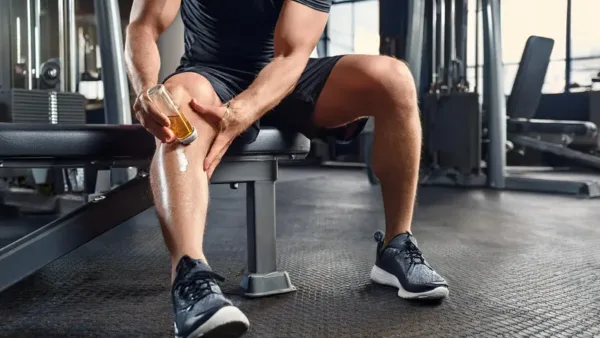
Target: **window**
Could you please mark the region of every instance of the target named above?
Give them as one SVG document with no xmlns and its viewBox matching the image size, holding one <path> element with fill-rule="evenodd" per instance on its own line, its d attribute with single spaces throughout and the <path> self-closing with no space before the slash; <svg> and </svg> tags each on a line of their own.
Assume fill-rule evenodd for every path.
<svg viewBox="0 0 600 338">
<path fill-rule="evenodd" d="M 545 79 L 544 85 L 542 89 L 542 93 L 547 94 L 562 93 L 565 91 L 566 71 L 566 63 L 563 59 L 559 61 L 551 61 L 549 65 Z"/>
<path fill-rule="evenodd" d="M 576 84 L 580 87 L 584 87 L 592 85 L 591 79 L 598 76 L 600 72 L 600 56 L 599 58 L 578 60 L 572 60 L 571 65 L 571 84 Z"/>
<path fill-rule="evenodd" d="M 551 60 L 564 60 L 566 56 L 566 26 L 567 0 L 503 0 L 501 5 L 503 54 L 503 59 L 505 63 L 519 63 L 527 39 L 533 35 L 541 36 L 553 39 L 555 42 Z"/>
<path fill-rule="evenodd" d="M 329 40 L 328 51 L 329 55 L 334 55 L 349 54 L 354 52 L 353 40 L 354 38 L 352 23 L 353 21 L 352 16 L 353 10 L 352 12 L 353 3 L 347 3 L 332 6 L 330 13 L 328 24 L 328 32 Z"/>
<path fill-rule="evenodd" d="M 598 13 L 600 13 L 600 1 L 596 0 L 572 0 L 571 15 L 571 54 L 572 58 L 591 57 L 600 57 L 600 40 L 597 33 L 598 29 Z"/>
<path fill-rule="evenodd" d="M 526 41 L 530 36 L 535 35 L 554 39 L 554 46 L 543 89 L 543 93 L 559 93 L 564 91 L 565 81 L 566 35 L 567 0 L 529 0 L 525 1 L 515 0 L 504 0 L 501 7 L 502 27 L 503 60 L 505 65 L 505 93 L 510 93 Z"/>
<path fill-rule="evenodd" d="M 354 42 L 353 44 L 355 53 L 368 54 L 379 54 L 379 2 L 371 0 L 367 1 L 358 2 L 354 4 Z"/>
<path fill-rule="evenodd" d="M 330 13 L 328 25 L 329 45 L 328 44 L 329 55 L 334 55 L 358 53 L 365 54 L 379 54 L 379 3 L 375 0 L 370 0 L 354 3 L 346 3 L 332 6 Z"/>
<path fill-rule="evenodd" d="M 570 66 L 571 72 L 571 85 L 574 91 L 576 87 L 585 88 L 591 86 L 591 79 L 598 76 L 600 69 L 600 41 L 594 32 L 597 30 L 597 14 L 600 9 L 600 2 L 596 0 L 572 0 L 571 15 L 571 56 L 572 58 Z"/>
</svg>

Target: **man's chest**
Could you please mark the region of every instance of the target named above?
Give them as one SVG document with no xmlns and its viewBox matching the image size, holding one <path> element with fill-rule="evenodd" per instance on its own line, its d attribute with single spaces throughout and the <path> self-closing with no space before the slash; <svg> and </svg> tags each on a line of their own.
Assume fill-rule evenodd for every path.
<svg viewBox="0 0 600 338">
<path fill-rule="evenodd" d="M 206 15 L 214 18 L 220 20 L 228 21 L 232 19 L 245 22 L 254 22 L 255 24 L 276 21 L 279 16 L 284 0 L 183 0 L 190 7 L 202 12 Z"/>
</svg>

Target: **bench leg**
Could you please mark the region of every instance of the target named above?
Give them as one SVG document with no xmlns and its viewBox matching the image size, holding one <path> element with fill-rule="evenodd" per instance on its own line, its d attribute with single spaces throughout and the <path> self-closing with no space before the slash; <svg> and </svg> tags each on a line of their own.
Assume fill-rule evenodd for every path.
<svg viewBox="0 0 600 338">
<path fill-rule="evenodd" d="M 247 297 L 260 297 L 291 292 L 297 290 L 292 284 L 287 271 L 277 271 L 276 260 L 276 226 L 275 203 L 275 181 L 269 181 L 247 182 L 247 223 L 248 263 L 248 273 L 241 282 Z"/>
</svg>

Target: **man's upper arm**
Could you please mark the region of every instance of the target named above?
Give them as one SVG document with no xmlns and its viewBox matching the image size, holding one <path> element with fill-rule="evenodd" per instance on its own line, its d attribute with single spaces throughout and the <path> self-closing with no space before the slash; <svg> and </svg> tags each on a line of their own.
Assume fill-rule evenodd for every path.
<svg viewBox="0 0 600 338">
<path fill-rule="evenodd" d="M 155 35 L 156 40 L 159 35 L 167 29 L 173 22 L 177 15 L 181 4 L 181 0 L 134 0 L 130 15 L 130 27 L 138 27 L 151 30 Z"/>
<path fill-rule="evenodd" d="M 320 38 L 324 30 L 328 17 L 328 13 L 331 6 L 332 0 L 286 0 L 282 9 L 275 31 L 275 52 L 276 56 L 288 56 L 294 54 L 303 55 L 308 58 L 314 49 Z"/>
</svg>

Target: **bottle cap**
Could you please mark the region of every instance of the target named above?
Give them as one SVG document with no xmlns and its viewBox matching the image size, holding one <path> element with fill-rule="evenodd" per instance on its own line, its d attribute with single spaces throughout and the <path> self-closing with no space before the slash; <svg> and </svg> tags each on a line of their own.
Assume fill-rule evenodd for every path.
<svg viewBox="0 0 600 338">
<path fill-rule="evenodd" d="M 188 145 L 190 144 L 197 139 L 197 132 L 195 128 L 193 128 L 193 132 L 189 136 L 182 139 L 179 139 L 179 142 L 184 145 Z"/>
</svg>

